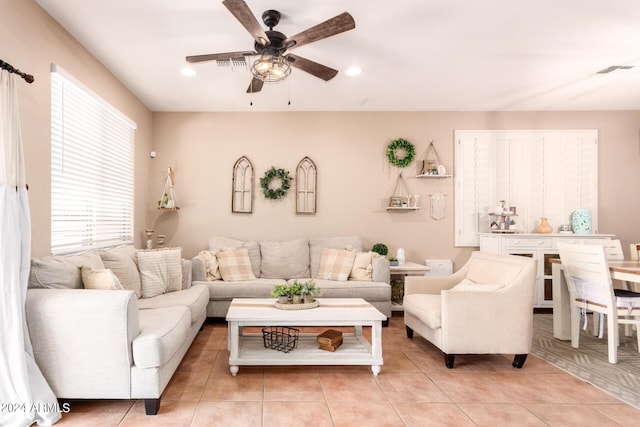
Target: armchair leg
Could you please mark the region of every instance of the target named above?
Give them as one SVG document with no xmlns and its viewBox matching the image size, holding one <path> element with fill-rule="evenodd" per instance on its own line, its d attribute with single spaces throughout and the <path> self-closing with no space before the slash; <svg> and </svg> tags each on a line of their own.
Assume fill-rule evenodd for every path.
<svg viewBox="0 0 640 427">
<path fill-rule="evenodd" d="M 406 329 L 406 334 L 409 339 L 413 338 L 413 332 L 414 332 L 410 327 L 406 326 L 405 325 Z"/>
<path fill-rule="evenodd" d="M 145 410 L 146 415 L 157 415 L 159 410 L 160 404 L 160 398 L 156 399 L 146 399 L 144 400 Z"/>
<path fill-rule="evenodd" d="M 514 367 L 519 369 L 522 368 L 526 360 L 527 356 L 527 354 L 518 354 L 516 355 L 515 356 L 512 365 Z"/>
<path fill-rule="evenodd" d="M 453 369 L 454 367 L 454 365 L 455 355 L 449 354 L 444 354 L 445 362 L 445 366 L 449 369 Z"/>
</svg>

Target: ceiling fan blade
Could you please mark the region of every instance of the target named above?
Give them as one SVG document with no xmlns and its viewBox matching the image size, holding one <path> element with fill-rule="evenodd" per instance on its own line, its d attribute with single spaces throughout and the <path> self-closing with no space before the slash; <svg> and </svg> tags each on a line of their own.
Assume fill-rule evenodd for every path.
<svg viewBox="0 0 640 427">
<path fill-rule="evenodd" d="M 255 93 L 260 92 L 263 86 L 264 82 L 261 80 L 254 77 L 251 82 L 248 88 L 247 89 L 246 93 Z"/>
<path fill-rule="evenodd" d="M 326 81 L 330 80 L 338 74 L 338 70 L 336 70 L 326 66 L 310 60 L 293 54 L 290 54 L 285 57 L 290 63 L 293 66 L 299 69 L 315 76 Z"/>
<path fill-rule="evenodd" d="M 241 0 L 225 0 L 221 2 L 247 30 L 255 40 L 259 44 L 264 46 L 270 43 L 269 38 L 249 8 L 245 1 Z"/>
<path fill-rule="evenodd" d="M 290 48 L 297 47 L 335 35 L 355 28 L 355 22 L 352 16 L 349 13 L 345 12 L 328 20 L 286 39 L 284 44 Z"/>
<path fill-rule="evenodd" d="M 258 55 L 258 53 L 251 51 L 239 51 L 237 52 L 232 52 L 212 54 L 195 55 L 186 57 L 186 61 L 192 63 L 214 60 L 228 60 L 238 58 L 242 58 L 248 56 Z"/>
</svg>

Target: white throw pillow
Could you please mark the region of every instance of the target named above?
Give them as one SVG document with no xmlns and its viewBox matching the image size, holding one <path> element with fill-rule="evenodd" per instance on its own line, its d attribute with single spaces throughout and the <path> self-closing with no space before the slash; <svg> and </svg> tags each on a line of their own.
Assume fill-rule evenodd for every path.
<svg viewBox="0 0 640 427">
<path fill-rule="evenodd" d="M 372 281 L 373 268 L 372 263 L 375 258 L 380 255 L 372 251 L 366 252 L 355 252 L 354 250 L 355 256 L 354 263 L 348 280 L 363 281 Z"/>
<path fill-rule="evenodd" d="M 82 280 L 85 289 L 115 290 L 122 290 L 123 288 L 116 275 L 109 269 L 94 269 L 89 266 L 83 266 L 81 270 Z"/>
<path fill-rule="evenodd" d="M 241 248 L 229 248 L 223 249 L 217 252 L 216 255 L 219 265 L 220 273 L 224 281 L 238 281 L 255 280 L 256 278 L 253 272 L 248 250 L 245 246 Z"/>
<path fill-rule="evenodd" d="M 221 280 L 222 278 L 219 269 L 219 264 L 216 255 L 217 251 L 204 250 L 198 254 L 205 258 L 206 264 L 206 280 L 209 281 Z"/>
<path fill-rule="evenodd" d="M 181 248 L 169 248 L 160 250 L 139 250 L 137 254 L 141 280 L 142 294 L 142 298 L 150 298 L 168 292 L 182 290 L 182 279 Z"/>
<path fill-rule="evenodd" d="M 464 279 L 450 290 L 454 291 L 462 291 L 485 292 L 489 292 L 498 290 L 503 288 L 506 286 L 503 284 L 479 284 L 469 279 Z"/>
<path fill-rule="evenodd" d="M 356 256 L 354 251 L 324 248 L 321 255 L 319 272 L 318 273 L 318 278 L 321 279 L 341 281 L 347 281 L 352 270 Z"/>
</svg>

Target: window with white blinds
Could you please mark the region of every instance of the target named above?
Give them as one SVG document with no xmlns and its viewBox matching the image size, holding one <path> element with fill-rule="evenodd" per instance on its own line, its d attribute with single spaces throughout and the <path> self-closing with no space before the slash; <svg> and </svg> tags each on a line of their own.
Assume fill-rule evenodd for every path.
<svg viewBox="0 0 640 427">
<path fill-rule="evenodd" d="M 113 107 L 84 87 L 67 73 L 54 65 L 51 74 L 51 253 L 55 254 L 75 252 L 87 249 L 108 247 L 133 242 L 133 146 L 136 124 Z"/>
<path fill-rule="evenodd" d="M 571 224 L 570 215 L 576 209 L 591 210 L 593 229 L 597 230 L 598 210 L 597 169 L 597 130 L 537 131 L 523 131 L 467 130 L 455 132 L 455 169 L 456 173 L 455 212 L 455 246 L 479 246 L 478 232 L 490 232 L 490 223 L 497 218 L 489 216 L 501 200 L 517 208 L 517 217 L 513 217 L 517 230 L 533 233 L 541 217 L 547 217 L 549 222 L 555 229 L 562 224 Z"/>
</svg>

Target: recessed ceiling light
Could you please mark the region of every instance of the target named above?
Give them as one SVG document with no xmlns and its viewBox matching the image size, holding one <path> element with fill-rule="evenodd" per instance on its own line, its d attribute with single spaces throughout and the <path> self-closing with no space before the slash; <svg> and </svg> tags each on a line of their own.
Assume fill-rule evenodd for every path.
<svg viewBox="0 0 640 427">
<path fill-rule="evenodd" d="M 356 76 L 360 74 L 361 74 L 362 70 L 361 68 L 356 66 L 353 66 L 349 68 L 344 72 L 349 76 Z"/>
<path fill-rule="evenodd" d="M 196 75 L 196 71 L 193 69 L 189 67 L 185 67 L 181 69 L 180 72 L 183 76 L 191 77 Z"/>
</svg>

